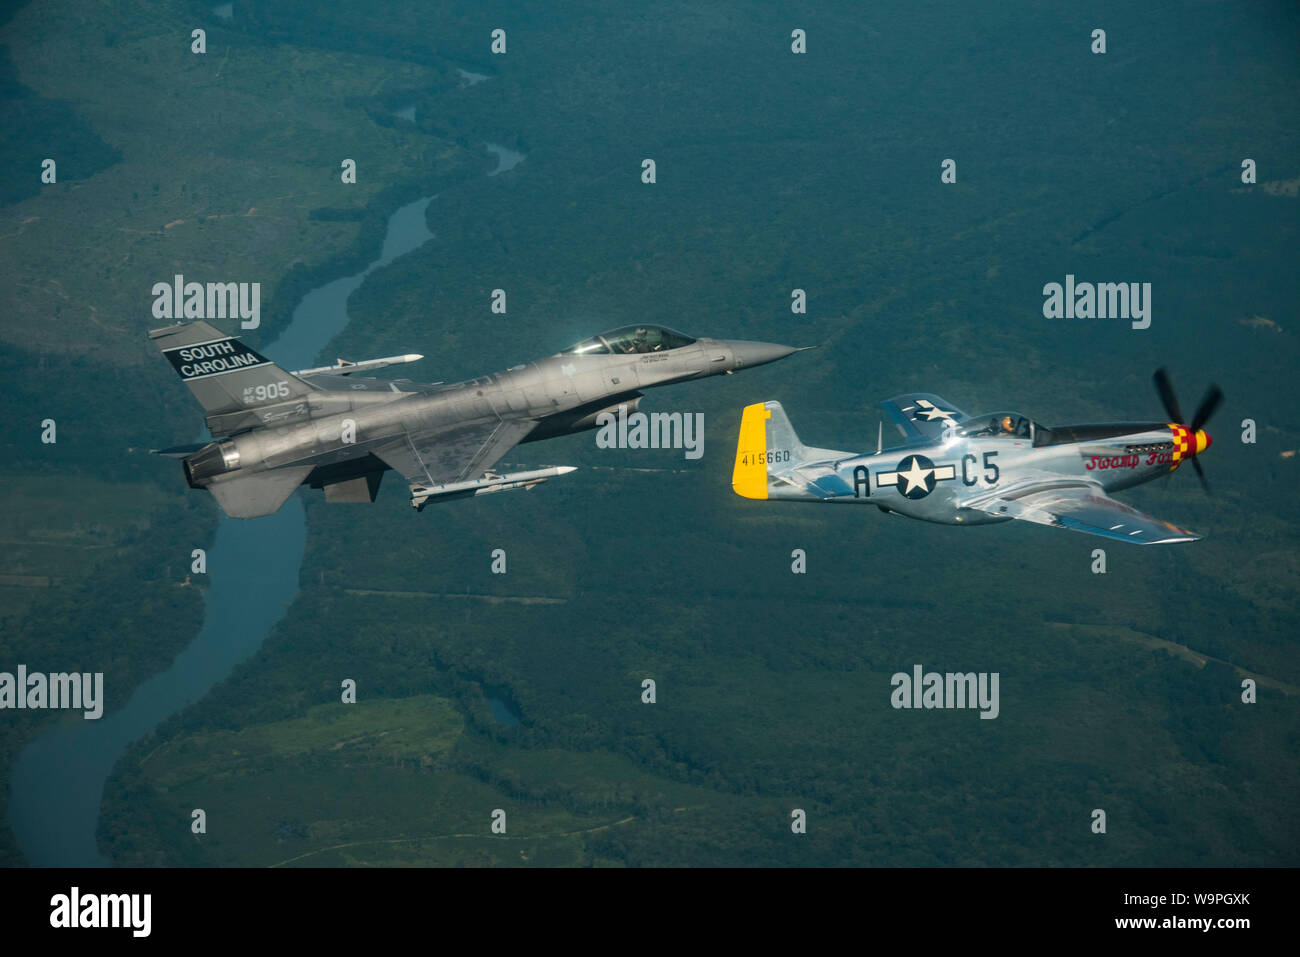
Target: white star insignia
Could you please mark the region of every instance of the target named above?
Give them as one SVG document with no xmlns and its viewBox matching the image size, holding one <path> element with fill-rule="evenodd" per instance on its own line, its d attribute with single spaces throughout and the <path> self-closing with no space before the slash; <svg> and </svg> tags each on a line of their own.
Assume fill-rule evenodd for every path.
<svg viewBox="0 0 1300 957">
<path fill-rule="evenodd" d="M 904 495 L 918 488 L 927 488 L 927 479 L 934 470 L 920 467 L 918 459 L 913 458 L 911 470 L 898 473 L 900 477 L 906 480 L 907 484 Z"/>
<path fill-rule="evenodd" d="M 940 409 L 932 403 L 924 399 L 918 399 L 916 404 L 919 408 L 913 417 L 918 420 L 932 421 L 941 420 L 951 426 L 955 426 L 956 422 L 954 418 L 955 412 Z"/>
</svg>

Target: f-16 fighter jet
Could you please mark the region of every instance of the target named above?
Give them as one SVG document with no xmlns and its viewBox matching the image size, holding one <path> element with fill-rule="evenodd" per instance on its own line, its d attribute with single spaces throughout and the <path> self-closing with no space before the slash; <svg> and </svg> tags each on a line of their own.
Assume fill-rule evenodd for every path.
<svg viewBox="0 0 1300 957">
<path fill-rule="evenodd" d="M 1197 535 L 1114 500 L 1108 493 L 1147 482 L 1190 461 L 1204 486 L 1205 478 L 1198 457 L 1212 442 L 1203 428 L 1222 400 L 1222 392 L 1212 385 L 1187 425 L 1165 369 L 1154 374 L 1170 422 L 1147 424 L 1093 424 L 1047 428 L 1014 411 L 969 416 L 935 394 L 905 394 L 880 403 L 904 437 L 905 446 L 883 450 L 880 438 L 874 455 L 806 447 L 795 434 L 779 402 L 769 401 L 744 408 L 733 475 L 733 490 L 745 498 L 872 504 L 885 511 L 941 524 L 976 525 L 1019 519 L 1139 544 L 1196 541 Z"/>
<path fill-rule="evenodd" d="M 562 466 L 499 475 L 490 469 L 516 444 L 597 428 L 601 412 L 634 411 L 645 388 L 733 372 L 781 359 L 798 349 L 764 342 L 694 338 L 656 325 L 627 326 L 586 340 L 555 355 L 486 376 L 450 385 L 358 377 L 354 374 L 423 358 L 407 355 L 287 372 L 237 339 L 200 320 L 154 330 L 148 333 L 203 407 L 212 442 L 162 450 L 160 454 L 181 459 L 189 486 L 208 489 L 231 518 L 252 518 L 275 513 L 300 484 L 324 489 L 327 502 L 374 502 L 383 472 L 393 468 L 410 483 L 412 505 L 420 510 L 427 502 L 531 487 L 574 468 Z"/>
</svg>

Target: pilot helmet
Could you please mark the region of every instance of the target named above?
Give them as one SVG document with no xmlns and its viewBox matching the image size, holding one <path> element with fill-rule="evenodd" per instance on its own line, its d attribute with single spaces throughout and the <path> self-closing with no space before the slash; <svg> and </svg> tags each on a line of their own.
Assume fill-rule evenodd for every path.
<svg viewBox="0 0 1300 957">
<path fill-rule="evenodd" d="M 1009 433 L 1014 431 L 1014 423 L 1013 419 L 1010 415 L 1002 416 L 1000 423 L 1003 430 L 1004 431 Z"/>
</svg>

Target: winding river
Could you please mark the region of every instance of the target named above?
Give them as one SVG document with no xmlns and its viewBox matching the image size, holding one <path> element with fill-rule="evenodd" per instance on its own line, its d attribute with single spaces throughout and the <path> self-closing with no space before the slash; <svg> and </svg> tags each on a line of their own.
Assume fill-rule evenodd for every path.
<svg viewBox="0 0 1300 957">
<path fill-rule="evenodd" d="M 94 867 L 112 865 L 98 850 L 95 833 L 106 779 L 128 745 L 203 696 L 257 650 L 296 596 L 306 536 L 305 512 L 301 500 L 295 495 L 275 515 L 249 521 L 221 518 L 207 557 L 210 585 L 205 594 L 205 618 L 197 638 L 180 653 L 168 669 L 137 686 L 125 706 L 91 722 L 73 714 L 25 747 L 12 767 L 8 821 L 27 860 L 34 866 Z M 426 212 L 433 196 L 403 206 L 390 217 L 380 256 L 361 273 L 336 279 L 305 294 L 282 335 L 264 350 L 278 363 L 289 370 L 313 366 L 319 354 L 348 324 L 347 300 L 369 274 L 434 238 L 426 224 Z M 500 162 L 488 175 L 497 175 L 519 164 L 524 154 L 488 143 Z M 111 689 L 105 689 L 107 705 L 113 704 Z"/>
</svg>

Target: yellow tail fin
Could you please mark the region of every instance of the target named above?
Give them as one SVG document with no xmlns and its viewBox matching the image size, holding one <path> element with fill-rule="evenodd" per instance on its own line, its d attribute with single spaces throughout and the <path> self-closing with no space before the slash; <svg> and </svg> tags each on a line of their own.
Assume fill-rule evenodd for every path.
<svg viewBox="0 0 1300 957">
<path fill-rule="evenodd" d="M 743 412 L 733 473 L 733 489 L 740 496 L 752 499 L 768 499 L 766 424 L 771 414 L 764 403 L 756 403 L 746 407 Z"/>
</svg>

